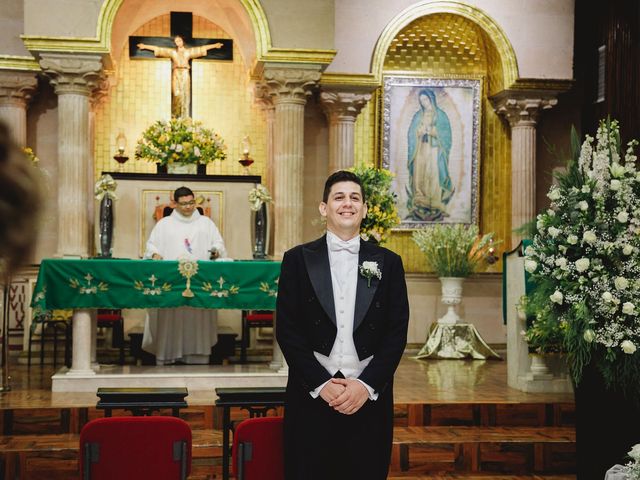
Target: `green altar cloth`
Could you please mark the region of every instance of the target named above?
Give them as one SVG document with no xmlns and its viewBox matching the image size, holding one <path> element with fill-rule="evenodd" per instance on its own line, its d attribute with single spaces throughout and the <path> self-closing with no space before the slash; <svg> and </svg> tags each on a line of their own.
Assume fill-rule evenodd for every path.
<svg viewBox="0 0 640 480">
<path fill-rule="evenodd" d="M 203 261 L 193 262 L 116 259 L 44 259 L 41 264 L 31 306 L 36 312 L 57 309 L 73 309 L 170 308 L 187 306 L 200 308 L 274 310 L 280 272 L 280 262 L 268 261 L 235 261 L 225 262 Z"/>
</svg>

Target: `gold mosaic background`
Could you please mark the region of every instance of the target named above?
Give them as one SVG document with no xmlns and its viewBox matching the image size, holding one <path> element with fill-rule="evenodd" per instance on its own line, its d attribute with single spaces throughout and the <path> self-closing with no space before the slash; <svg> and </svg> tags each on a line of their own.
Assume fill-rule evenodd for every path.
<svg viewBox="0 0 640 480">
<path fill-rule="evenodd" d="M 492 41 L 478 25 L 463 17 L 451 14 L 435 14 L 417 19 L 408 25 L 394 38 L 385 57 L 383 75 L 400 75 L 442 78 L 483 77 L 484 83 L 481 118 L 480 185 L 480 228 L 482 232 L 495 232 L 495 237 L 505 241 L 498 248 L 499 253 L 510 248 L 511 218 L 510 200 L 511 196 L 511 169 L 510 152 L 511 144 L 507 128 L 492 108 L 487 96 L 502 90 L 503 82 L 501 59 Z M 379 97 L 360 114 L 356 126 L 356 162 L 372 163 L 381 156 L 376 150 L 380 136 L 372 137 L 371 132 L 381 132 L 375 120 L 380 117 L 381 107 Z M 406 272 L 426 272 L 424 256 L 412 240 L 410 231 L 395 231 L 386 246 L 403 256 Z M 502 270 L 499 263 L 492 270 Z"/>
<path fill-rule="evenodd" d="M 130 59 L 126 45 L 118 55 L 113 55 L 117 60 L 115 84 L 110 90 L 108 96 L 96 109 L 95 174 L 96 178 L 104 171 L 119 171 L 118 163 L 112 158 L 115 153 L 115 138 L 121 130 L 125 133 L 127 140 L 127 155 L 131 158 L 124 166 L 124 172 L 155 173 L 156 165 L 143 161 L 136 161 L 134 157 L 135 145 L 145 128 L 157 120 L 170 118 L 171 88 L 171 63 L 169 59 Z M 239 162 L 242 137 L 249 134 L 252 144 L 252 158 L 256 161 L 250 168 L 250 174 L 265 176 L 266 154 L 266 122 L 264 113 L 254 102 L 247 68 L 238 50 L 234 44 L 233 61 L 193 60 L 192 65 L 192 117 L 222 135 L 227 147 L 227 159 L 222 162 L 213 162 L 206 167 L 209 174 L 237 175 L 246 174 Z M 170 15 L 163 15 L 152 20 L 134 32 L 134 36 L 170 36 Z M 230 38 L 228 34 L 216 25 L 201 17 L 193 16 L 193 37 L 198 38 Z"/>
</svg>

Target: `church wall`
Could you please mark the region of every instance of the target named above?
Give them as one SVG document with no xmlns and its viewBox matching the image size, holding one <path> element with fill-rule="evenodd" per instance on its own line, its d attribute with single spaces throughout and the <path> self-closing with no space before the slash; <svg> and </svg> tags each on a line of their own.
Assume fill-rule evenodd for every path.
<svg viewBox="0 0 640 480">
<path fill-rule="evenodd" d="M 317 49 L 334 49 L 334 43 L 334 0 L 261 0 L 260 2 L 267 18 L 271 34 L 272 46 L 278 48 Z M 335 4 L 348 3 L 343 0 L 337 0 Z"/>
<path fill-rule="evenodd" d="M 95 38 L 98 18 L 103 1 L 99 0 L 24 0 L 24 34 L 42 36 L 58 36 Z"/>
<path fill-rule="evenodd" d="M 574 0 L 512 0 L 506 1 L 484 0 L 469 0 L 464 3 L 482 10 L 500 26 L 513 46 L 518 62 L 520 76 L 524 78 L 544 78 L 565 79 L 572 78 L 573 36 L 573 22 Z M 410 6 L 425 2 L 417 2 L 410 0 L 399 0 L 392 2 L 385 0 L 352 0 L 336 2 L 335 27 L 335 48 L 338 52 L 327 72 L 341 72 L 366 73 L 370 71 L 371 60 L 379 37 L 387 25 L 399 14 Z M 436 4 L 449 2 L 430 2 Z"/>
<path fill-rule="evenodd" d="M 29 54 L 19 36 L 23 33 L 24 26 L 23 0 L 2 0 L 2 14 L 0 17 L 0 45 L 2 45 L 2 51 L 0 51 L 0 55 L 10 55 L 25 56 Z"/>
</svg>

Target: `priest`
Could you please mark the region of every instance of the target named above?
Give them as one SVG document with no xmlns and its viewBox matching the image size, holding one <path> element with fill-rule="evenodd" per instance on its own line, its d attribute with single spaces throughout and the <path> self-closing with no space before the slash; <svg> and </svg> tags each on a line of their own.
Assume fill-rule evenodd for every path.
<svg viewBox="0 0 640 480">
<path fill-rule="evenodd" d="M 217 315 L 215 310 L 181 307 L 173 309 L 150 310 L 145 325 L 142 348 L 156 355 L 157 366 L 177 363 L 196 364 L 208 364 L 211 347 L 217 343 Z M 179 187 L 174 194 L 175 208 L 171 214 L 158 222 L 152 231 L 148 240 L 144 257 L 156 260 L 176 260 L 180 259 L 205 260 L 226 257 L 226 249 L 220 233 L 214 222 L 197 210 L 194 193 L 188 187 Z"/>
</svg>

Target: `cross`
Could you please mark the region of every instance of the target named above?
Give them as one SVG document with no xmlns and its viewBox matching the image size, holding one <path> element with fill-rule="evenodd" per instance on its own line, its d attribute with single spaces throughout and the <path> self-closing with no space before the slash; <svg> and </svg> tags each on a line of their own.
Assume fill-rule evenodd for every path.
<svg viewBox="0 0 640 480">
<path fill-rule="evenodd" d="M 170 57 L 172 62 L 172 117 L 186 117 L 191 116 L 191 58 L 199 58 L 207 60 L 233 60 L 233 41 L 228 39 L 218 39 L 192 38 L 192 12 L 171 12 L 171 37 L 145 37 L 135 36 L 129 37 L 129 52 L 130 58 L 143 58 Z M 178 39 L 175 37 L 181 37 L 184 43 L 184 49 L 180 50 L 177 45 Z M 183 52 L 184 57 L 178 58 L 175 54 L 179 51 Z M 138 48 L 143 44 L 144 48 Z"/>
<path fill-rule="evenodd" d="M 217 283 L 219 283 L 221 289 L 222 289 L 225 282 L 224 278 L 222 276 L 218 279 Z"/>
</svg>

